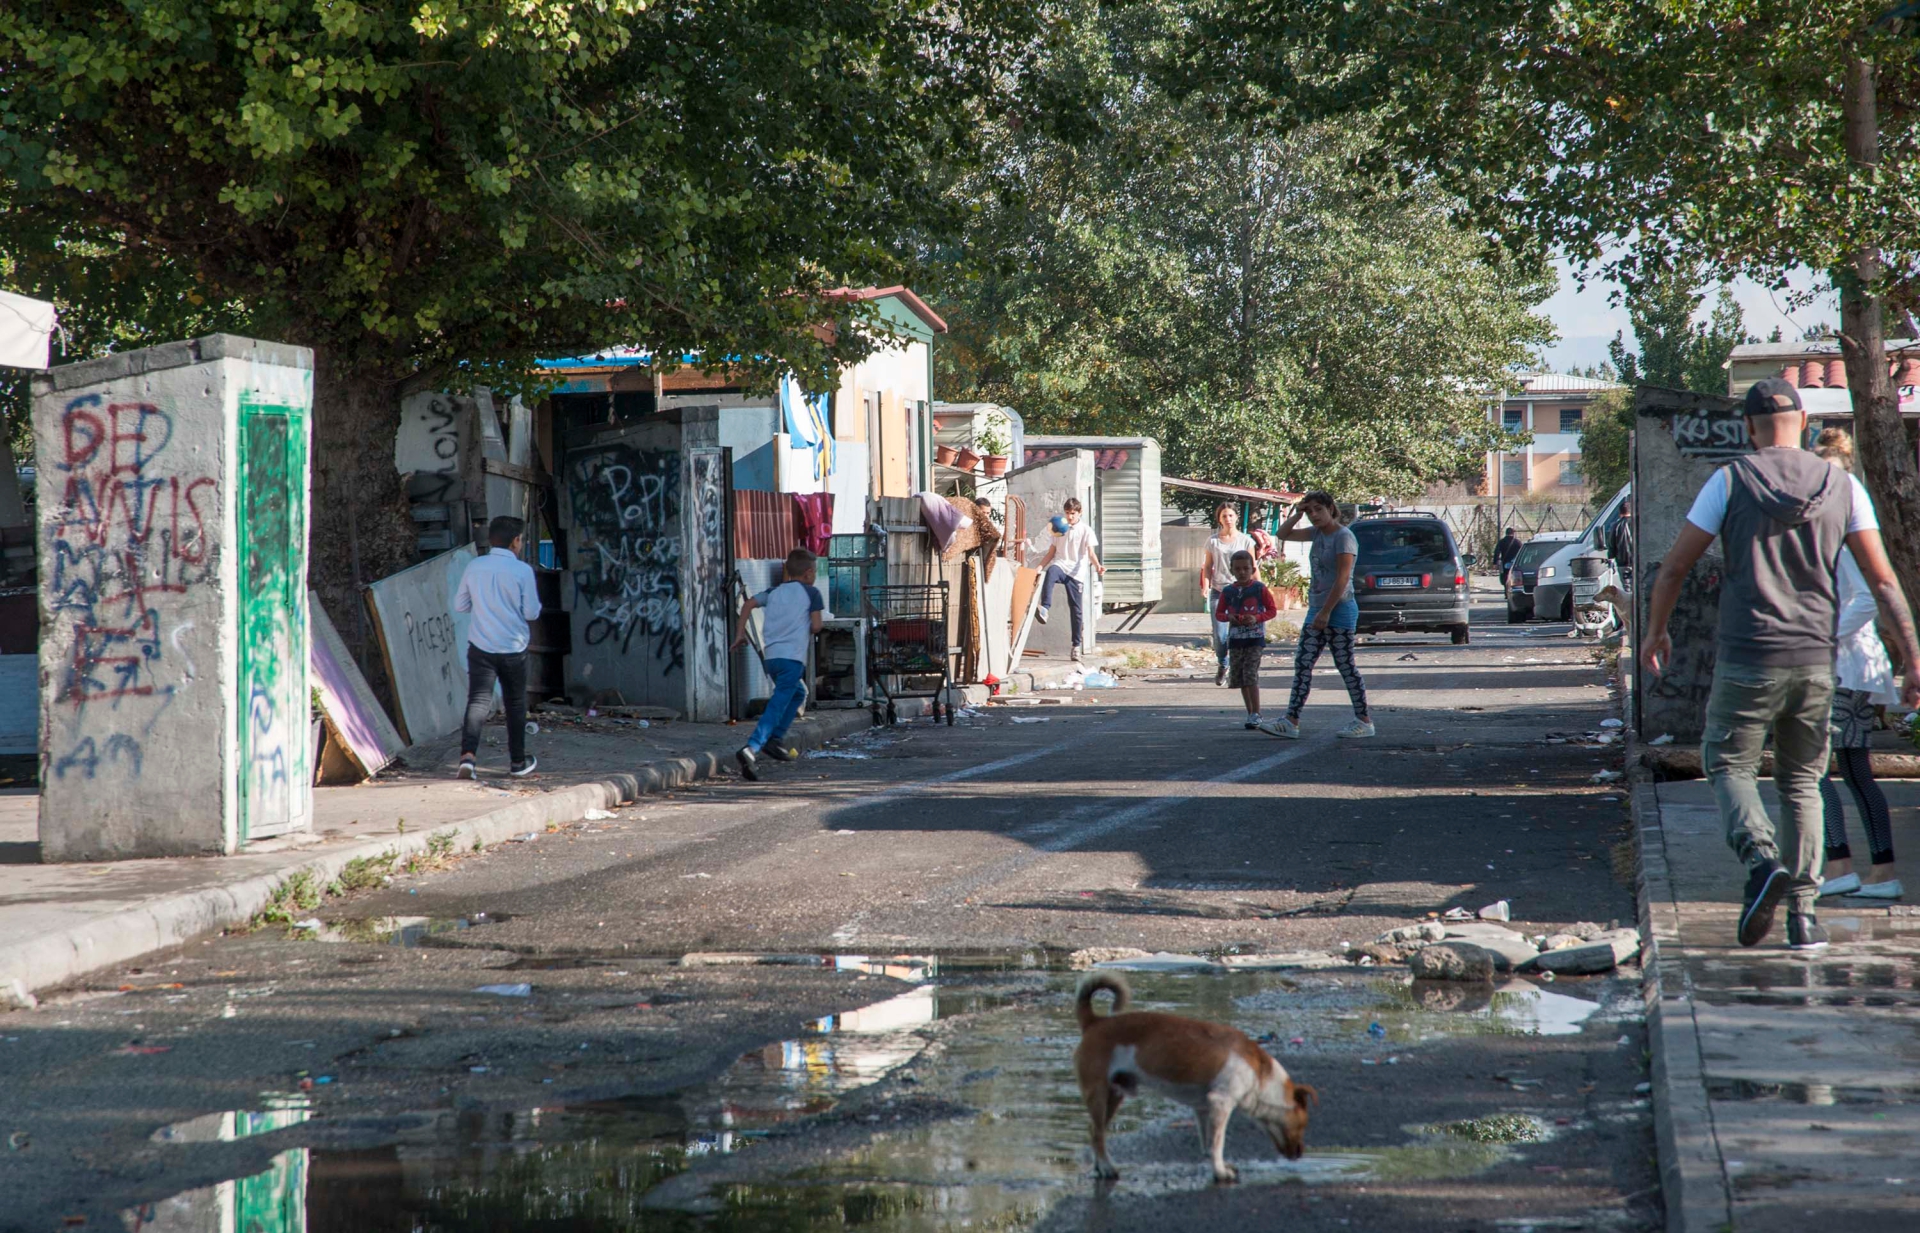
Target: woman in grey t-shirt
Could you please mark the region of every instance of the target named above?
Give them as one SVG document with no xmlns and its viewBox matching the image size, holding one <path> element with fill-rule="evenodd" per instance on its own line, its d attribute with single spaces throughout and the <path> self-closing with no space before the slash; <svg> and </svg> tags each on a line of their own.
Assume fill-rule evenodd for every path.
<svg viewBox="0 0 1920 1233">
<path fill-rule="evenodd" d="M 1375 736 L 1363 684 L 1354 659 L 1358 609 L 1352 581 L 1357 555 L 1357 539 L 1339 520 L 1335 499 L 1323 490 L 1307 493 L 1278 531 L 1281 539 L 1310 543 L 1311 580 L 1306 619 L 1296 653 L 1294 681 L 1287 714 L 1262 727 L 1273 735 L 1297 740 L 1299 718 L 1310 693 L 1313 670 L 1322 650 L 1330 650 L 1348 691 L 1355 718 L 1335 734 L 1345 739 Z M 1294 530 L 1304 513 L 1311 528 Z"/>
</svg>

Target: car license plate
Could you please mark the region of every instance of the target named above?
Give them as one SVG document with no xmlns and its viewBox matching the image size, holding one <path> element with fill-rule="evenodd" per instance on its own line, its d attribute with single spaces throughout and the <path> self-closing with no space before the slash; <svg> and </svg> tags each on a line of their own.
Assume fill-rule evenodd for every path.
<svg viewBox="0 0 1920 1233">
<path fill-rule="evenodd" d="M 1383 576 L 1378 579 L 1377 584 L 1380 588 L 1411 588 L 1419 586 L 1420 580 L 1417 576 Z"/>
</svg>

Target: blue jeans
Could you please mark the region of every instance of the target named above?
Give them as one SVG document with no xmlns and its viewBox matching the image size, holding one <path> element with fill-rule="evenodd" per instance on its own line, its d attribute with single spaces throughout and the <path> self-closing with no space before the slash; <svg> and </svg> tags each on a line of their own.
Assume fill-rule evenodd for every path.
<svg viewBox="0 0 1920 1233">
<path fill-rule="evenodd" d="M 765 667 L 774 684 L 773 692 L 746 748 L 757 753 L 770 742 L 783 738 L 796 717 L 807 696 L 804 680 L 805 666 L 801 661 L 779 658 L 765 660 Z"/>
<path fill-rule="evenodd" d="M 1228 638 L 1233 627 L 1230 622 L 1217 620 L 1210 617 L 1214 647 L 1218 661 L 1222 665 L 1226 664 L 1228 657 Z"/>
<path fill-rule="evenodd" d="M 1333 629 L 1356 630 L 1359 612 L 1356 598 L 1348 598 L 1336 604 L 1329 616 L 1329 627 Z"/>
<path fill-rule="evenodd" d="M 1043 580 L 1040 607 L 1044 609 L 1051 609 L 1055 584 L 1060 585 L 1065 591 L 1071 614 L 1071 645 L 1076 648 L 1083 645 L 1082 586 L 1078 578 L 1064 570 L 1061 566 L 1054 564 L 1049 566 Z"/>
</svg>

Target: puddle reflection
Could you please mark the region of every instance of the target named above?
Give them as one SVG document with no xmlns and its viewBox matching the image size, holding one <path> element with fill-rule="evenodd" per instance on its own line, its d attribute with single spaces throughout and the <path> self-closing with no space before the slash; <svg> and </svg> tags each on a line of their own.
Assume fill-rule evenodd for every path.
<svg viewBox="0 0 1920 1233">
<path fill-rule="evenodd" d="M 290 1149 L 261 1174 L 181 1194 L 128 1213 L 128 1227 L 170 1233 L 471 1233 L 551 1229 L 558 1233 L 808 1232 L 858 1225 L 901 1233 L 1030 1223 L 1066 1194 L 1090 1190 L 1085 1113 L 1069 1062 L 1078 1038 L 1069 1003 L 1075 975 L 1038 966 L 953 964 L 929 956 L 831 956 L 832 966 L 908 981 L 908 991 L 813 1023 L 805 1034 L 749 1053 L 711 1084 L 670 1096 L 498 1113 L 444 1112 L 389 1119 L 392 1142 L 372 1150 Z M 1402 979 L 1294 973 L 1140 974 L 1131 978 L 1137 1005 L 1235 1023 L 1310 1077 L 1314 1056 L 1353 1054 L 1384 1064 L 1427 1041 L 1469 1034 L 1564 1034 L 1580 1032 L 1600 1005 L 1516 979 L 1498 988 L 1426 987 Z M 1297 1163 L 1270 1156 L 1237 1159 L 1245 1186 L 1458 1177 L 1485 1171 L 1513 1149 L 1439 1135 L 1382 1150 L 1313 1143 Z M 1207 1188 L 1209 1171 L 1192 1148 L 1191 1114 L 1163 1101 L 1130 1102 L 1115 1122 L 1116 1150 L 1126 1174 L 1113 1200 Z M 762 1146 L 767 1135 L 828 1112 L 883 1078 L 906 1072 L 913 1083 L 862 1095 L 854 1110 L 874 1132 L 856 1147 L 803 1157 L 804 1136 Z M 295 1125 L 309 1116 L 303 1103 L 276 1097 L 258 1112 L 218 1114 L 166 1129 L 164 1141 L 234 1138 Z M 765 1170 L 686 1189 L 661 1185 L 715 1155 L 768 1153 Z M 976 1113 L 926 1122 L 911 1111 L 923 1099 Z M 961 1014 L 976 1016 L 961 1030 L 935 1034 L 929 1026 Z"/>
</svg>

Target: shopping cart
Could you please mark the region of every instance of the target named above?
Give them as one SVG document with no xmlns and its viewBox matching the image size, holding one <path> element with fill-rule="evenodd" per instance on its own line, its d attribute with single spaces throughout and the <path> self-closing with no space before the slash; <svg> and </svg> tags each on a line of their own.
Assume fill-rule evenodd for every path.
<svg viewBox="0 0 1920 1233">
<path fill-rule="evenodd" d="M 948 626 L 948 583 L 941 581 L 932 583 L 868 586 L 864 591 L 872 625 L 868 638 L 868 681 L 874 692 L 874 720 L 879 721 L 881 699 L 885 701 L 886 722 L 897 723 L 896 698 L 932 697 L 934 718 L 939 718 L 949 685 Z M 950 700 L 945 706 L 947 724 L 955 722 Z"/>
</svg>

